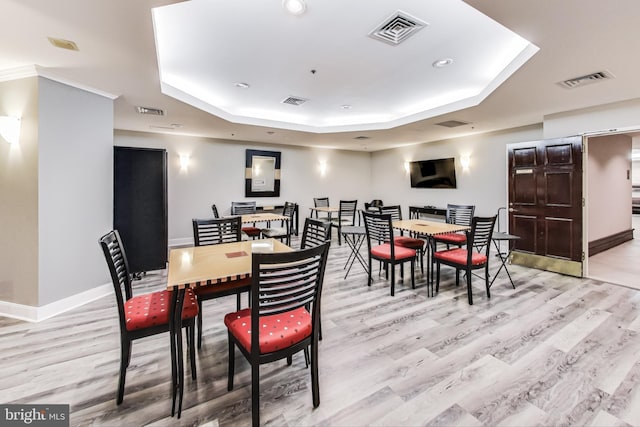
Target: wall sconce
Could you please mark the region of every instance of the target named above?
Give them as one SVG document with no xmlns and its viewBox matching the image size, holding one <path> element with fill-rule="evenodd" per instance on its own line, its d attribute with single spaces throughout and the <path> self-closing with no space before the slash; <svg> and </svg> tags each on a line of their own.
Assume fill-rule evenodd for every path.
<svg viewBox="0 0 640 427">
<path fill-rule="evenodd" d="M 409 174 L 410 170 L 410 163 L 409 161 L 405 161 L 404 164 L 404 170 L 406 174 Z"/>
<path fill-rule="evenodd" d="M 320 161 L 319 164 L 319 168 L 320 174 L 321 176 L 325 176 L 327 171 L 327 162 L 325 161 Z"/>
<path fill-rule="evenodd" d="M 19 141 L 21 122 L 20 118 L 4 116 L 0 116 L 0 134 L 4 140 L 11 144 L 17 144 Z"/>
<path fill-rule="evenodd" d="M 470 166 L 470 156 L 466 155 L 464 155 L 460 157 L 460 162 L 462 167 L 464 171 L 468 171 Z"/>
<path fill-rule="evenodd" d="M 180 167 L 181 171 L 187 171 L 190 163 L 190 156 L 186 154 L 181 154 L 180 157 Z"/>
</svg>

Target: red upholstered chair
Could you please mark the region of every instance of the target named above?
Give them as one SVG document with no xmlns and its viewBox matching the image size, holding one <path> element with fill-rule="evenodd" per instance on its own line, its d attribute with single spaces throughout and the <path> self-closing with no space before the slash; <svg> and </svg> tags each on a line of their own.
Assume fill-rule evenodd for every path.
<svg viewBox="0 0 640 427">
<path fill-rule="evenodd" d="M 433 255 L 436 265 L 437 282 L 436 283 L 436 292 L 439 292 L 440 276 L 440 268 L 441 264 L 451 266 L 456 269 L 456 286 L 459 282 L 460 271 L 464 270 L 466 274 L 468 298 L 469 304 L 473 304 L 471 282 L 472 270 L 485 269 L 485 282 L 487 297 L 490 298 L 489 267 L 489 260 L 490 244 L 496 219 L 496 215 L 492 217 L 473 217 L 471 225 L 471 230 L 468 236 L 466 248 L 458 248 L 436 251 Z"/>
<path fill-rule="evenodd" d="M 403 235 L 401 230 L 399 235 L 394 236 L 394 243 L 400 246 L 416 250 L 418 255 L 422 273 L 424 273 L 424 255 L 425 241 L 422 239 Z M 401 205 L 393 205 L 391 206 L 380 206 L 379 209 L 381 214 L 388 214 L 392 216 L 392 221 L 402 220 Z"/>
<path fill-rule="evenodd" d="M 229 357 L 228 386 L 230 392 L 233 388 L 235 359 L 234 348 L 238 348 L 251 365 L 252 379 L 252 424 L 256 427 L 260 425 L 259 405 L 260 387 L 259 366 L 263 364 L 286 358 L 289 365 L 294 353 L 311 349 L 311 385 L 314 408 L 320 404 L 318 374 L 319 304 L 329 244 L 328 242 L 318 246 L 293 252 L 273 253 L 253 253 L 252 260 L 251 308 L 227 314 L 224 319 L 228 332 Z"/>
<path fill-rule="evenodd" d="M 370 287 L 372 280 L 372 261 L 373 259 L 383 262 L 388 275 L 389 266 L 391 269 L 391 296 L 395 295 L 395 266 L 407 262 L 411 262 L 411 276 L 412 288 L 415 288 L 415 275 L 414 271 L 416 255 L 416 250 L 404 247 L 394 243 L 393 237 L 392 216 L 388 214 L 376 214 L 363 211 L 362 213 L 365 225 L 368 247 L 369 258 L 368 269 L 368 284 Z M 403 275 L 403 271 L 401 267 L 401 276 Z"/>
<path fill-rule="evenodd" d="M 474 205 L 462 205 L 448 204 L 446 214 L 446 222 L 457 225 L 470 226 L 474 215 L 475 207 Z M 451 244 L 460 247 L 466 243 L 466 233 L 450 233 L 432 237 L 435 244 L 440 243 L 448 244 L 447 249 Z"/>
<path fill-rule="evenodd" d="M 121 359 L 117 400 L 118 406 L 123 401 L 126 371 L 130 361 L 132 344 L 134 340 L 170 331 L 170 311 L 172 300 L 172 292 L 165 290 L 134 296 L 132 292 L 131 277 L 127 259 L 121 239 L 117 230 L 113 230 L 100 238 L 99 242 L 107 262 L 115 292 L 119 315 L 121 350 Z M 194 339 L 194 320 L 198 313 L 198 306 L 195 295 L 191 290 L 187 289 L 185 295 L 182 313 L 182 326 L 187 327 L 192 378 L 196 378 Z"/>
<path fill-rule="evenodd" d="M 256 214 L 256 202 L 232 202 L 231 209 L 231 215 L 238 216 L 252 214 Z M 255 226 L 255 222 L 252 226 L 243 226 L 242 230 L 245 234 L 253 239 L 260 237 L 261 233 L 261 229 Z"/>
<path fill-rule="evenodd" d="M 231 217 L 212 219 L 192 219 L 194 238 L 194 246 L 201 246 L 237 242 L 241 240 L 241 218 L 237 217 Z M 241 300 L 241 293 L 249 291 L 250 285 L 250 278 L 244 278 L 222 283 L 208 283 L 205 285 L 196 287 L 194 290 L 199 308 L 199 313 L 197 318 L 198 330 L 198 349 L 200 349 L 202 344 L 202 328 L 203 318 L 202 303 L 204 301 L 234 294 L 237 296 L 237 309 L 240 310 Z"/>
</svg>

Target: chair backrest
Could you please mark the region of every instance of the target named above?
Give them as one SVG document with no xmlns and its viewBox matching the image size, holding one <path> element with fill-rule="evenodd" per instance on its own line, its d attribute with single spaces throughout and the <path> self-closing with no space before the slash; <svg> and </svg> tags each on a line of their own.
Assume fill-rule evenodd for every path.
<svg viewBox="0 0 640 427">
<path fill-rule="evenodd" d="M 193 228 L 194 242 L 195 246 L 200 246 L 220 244 L 225 243 L 236 242 L 241 240 L 241 219 L 239 216 L 231 217 L 211 219 L 192 219 Z"/>
<path fill-rule="evenodd" d="M 368 247 L 369 252 L 373 246 L 392 241 L 393 232 L 392 223 L 392 218 L 390 214 L 379 214 L 363 211 L 362 214 L 364 220 Z M 395 245 L 390 244 L 391 259 L 395 259 Z"/>
<path fill-rule="evenodd" d="M 322 197 L 318 198 L 314 198 L 314 207 L 329 207 L 329 198 L 327 197 Z"/>
<path fill-rule="evenodd" d="M 379 207 L 381 215 L 382 214 L 387 214 L 391 215 L 392 219 L 392 221 L 401 220 L 402 220 L 401 206 L 399 205 L 393 205 L 391 206 L 383 206 Z"/>
<path fill-rule="evenodd" d="M 472 217 L 471 229 L 469 237 L 469 241 L 467 244 L 467 248 L 469 259 L 469 264 L 471 261 L 471 253 L 474 248 L 479 252 L 484 252 L 488 259 L 489 256 L 490 248 L 490 244 L 496 221 L 497 215 L 490 217 Z"/>
<path fill-rule="evenodd" d="M 327 222 L 307 217 L 305 221 L 301 242 L 301 249 L 318 246 L 330 240 L 331 224 Z"/>
<path fill-rule="evenodd" d="M 305 306 L 310 308 L 312 319 L 312 332 L 316 340 L 319 324 L 319 301 L 321 293 L 329 245 L 328 242 L 319 246 L 291 252 L 271 253 L 252 253 L 252 282 L 251 293 L 252 303 L 251 330 L 258 331 L 262 329 L 259 325 L 259 317 L 287 312 Z M 259 333 L 251 334 L 251 349 L 259 349 Z"/>
<path fill-rule="evenodd" d="M 344 221 L 348 222 L 353 225 L 355 224 L 355 216 L 356 212 L 357 200 L 340 200 L 339 205 L 339 213 L 338 217 L 340 221 Z"/>
<path fill-rule="evenodd" d="M 121 332 L 126 330 L 124 306 L 124 303 L 132 297 L 131 275 L 130 275 L 128 262 L 120 236 L 117 230 L 113 230 L 100 238 L 99 242 L 104 254 L 110 273 L 115 292 L 119 315 Z"/>
<path fill-rule="evenodd" d="M 248 201 L 246 202 L 232 202 L 231 209 L 231 215 L 239 215 L 252 214 L 256 213 L 256 201 Z"/>
<path fill-rule="evenodd" d="M 459 225 L 470 226 L 472 222 L 472 218 L 474 217 L 475 205 L 462 205 L 448 204 L 446 214 L 446 222 Z"/>
<path fill-rule="evenodd" d="M 219 214 L 217 208 L 218 207 L 214 204 L 211 205 L 214 219 L 215 218 L 219 218 Z"/>
</svg>

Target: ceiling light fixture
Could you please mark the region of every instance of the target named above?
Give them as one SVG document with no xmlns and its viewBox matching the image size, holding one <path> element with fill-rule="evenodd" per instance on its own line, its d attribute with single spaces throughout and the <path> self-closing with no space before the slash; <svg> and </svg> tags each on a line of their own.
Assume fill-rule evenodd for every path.
<svg viewBox="0 0 640 427">
<path fill-rule="evenodd" d="M 304 0 L 283 0 L 282 4 L 286 11 L 291 14 L 297 16 L 301 15 L 305 12 L 306 8 L 306 4 Z"/>
<path fill-rule="evenodd" d="M 442 58 L 444 59 L 440 59 L 433 62 L 432 66 L 435 68 L 442 68 L 452 64 L 453 63 L 453 59 L 449 58 Z"/>
<path fill-rule="evenodd" d="M 251 86 L 247 83 L 241 82 L 236 82 L 235 85 L 237 88 L 246 89 L 250 87 Z"/>
<path fill-rule="evenodd" d="M 348 110 L 352 109 L 352 105 L 346 104 L 345 104 L 340 107 L 343 108 L 341 109 Z"/>
</svg>

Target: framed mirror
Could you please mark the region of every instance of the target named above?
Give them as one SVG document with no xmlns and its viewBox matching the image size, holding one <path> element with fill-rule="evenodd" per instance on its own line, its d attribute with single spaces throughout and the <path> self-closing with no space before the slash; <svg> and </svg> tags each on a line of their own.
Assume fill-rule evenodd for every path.
<svg viewBox="0 0 640 427">
<path fill-rule="evenodd" d="M 246 149 L 245 172 L 245 197 L 280 197 L 280 181 L 281 159 L 281 153 L 272 151 L 254 150 Z"/>
</svg>

